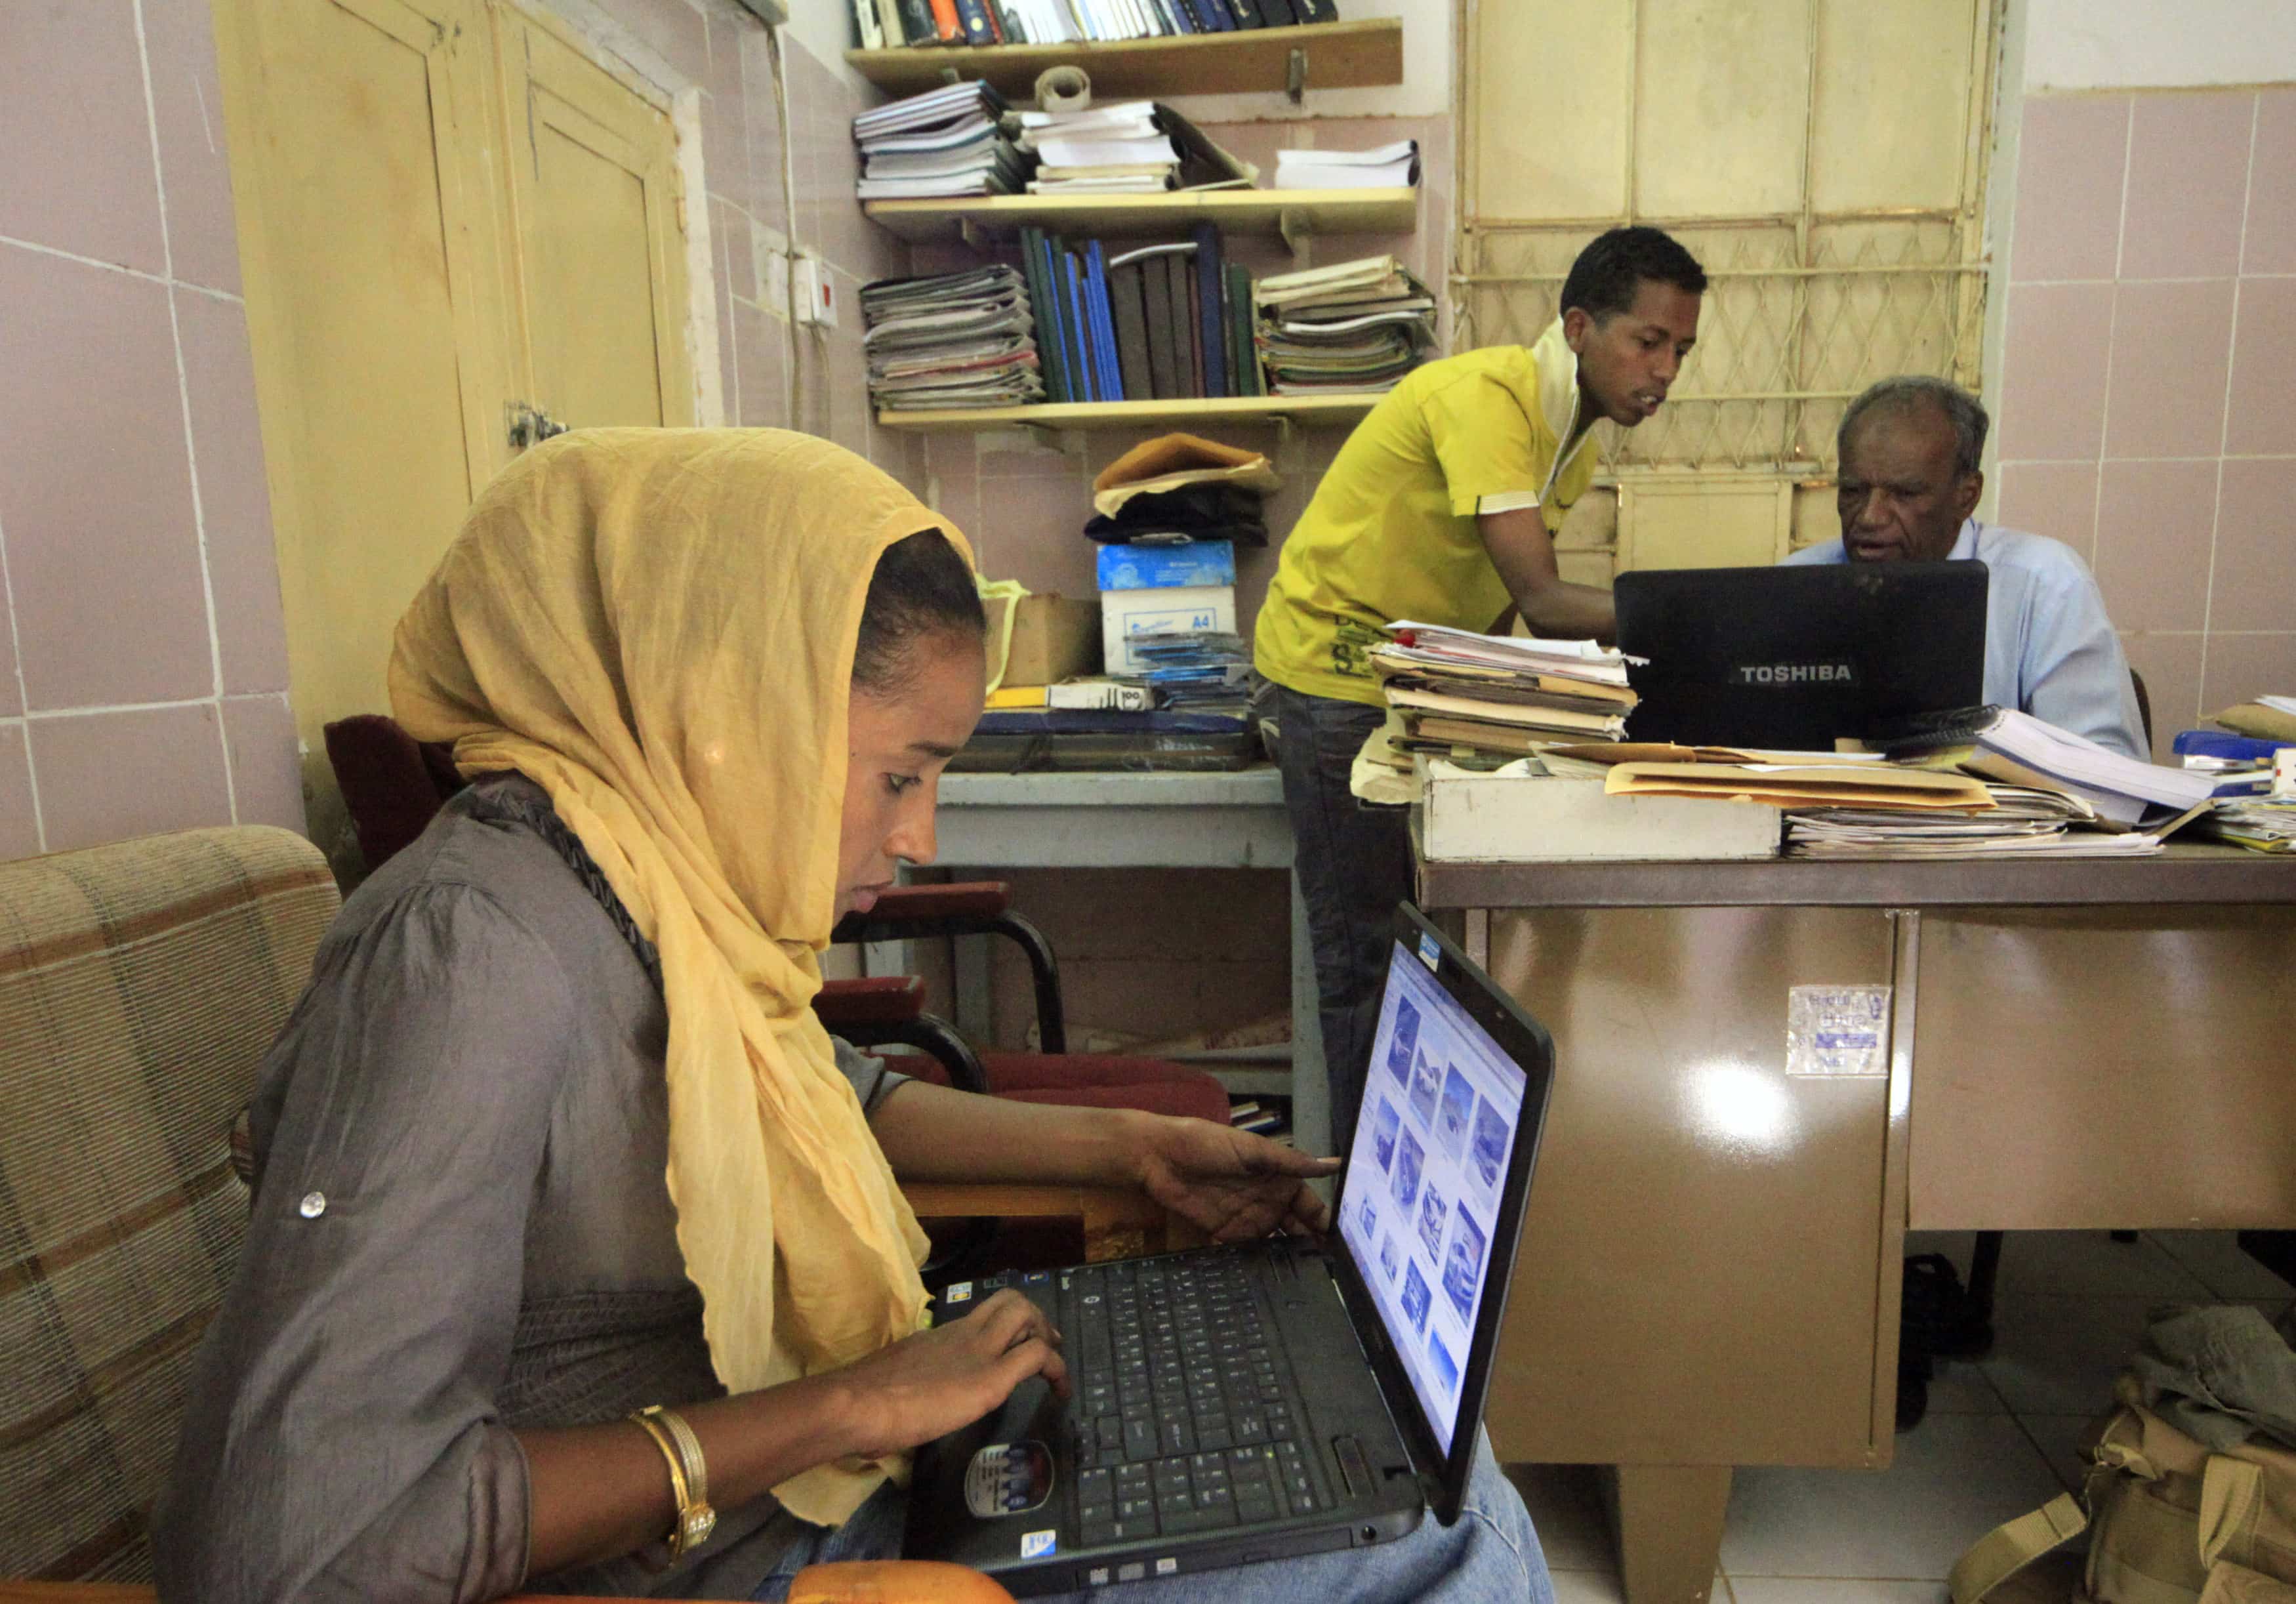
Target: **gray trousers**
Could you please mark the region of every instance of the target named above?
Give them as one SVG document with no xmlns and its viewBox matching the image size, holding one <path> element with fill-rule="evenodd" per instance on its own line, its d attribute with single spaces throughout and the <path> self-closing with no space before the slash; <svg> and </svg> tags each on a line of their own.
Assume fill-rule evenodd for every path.
<svg viewBox="0 0 2296 1604">
<path fill-rule="evenodd" d="M 1350 1150 L 1391 950 L 1395 904 L 1412 896 L 1413 874 L 1406 817 L 1401 809 L 1365 808 L 1349 791 L 1349 767 L 1365 741 L 1384 721 L 1384 708 L 1299 692 L 1265 682 L 1253 700 L 1264 732 L 1274 724 L 1273 747 L 1295 840 L 1295 868 L 1308 923 L 1317 981 L 1324 1052 L 1329 1081 L 1332 1151 L 1343 1155 Z"/>
</svg>

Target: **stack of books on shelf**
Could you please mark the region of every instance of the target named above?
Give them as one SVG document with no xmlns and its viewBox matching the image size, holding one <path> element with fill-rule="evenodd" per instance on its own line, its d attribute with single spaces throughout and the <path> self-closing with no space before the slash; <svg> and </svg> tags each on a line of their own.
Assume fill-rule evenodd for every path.
<svg viewBox="0 0 2296 1604">
<path fill-rule="evenodd" d="M 1019 192 L 1025 185 L 1030 161 L 1002 130 L 1000 121 L 1008 108 L 1001 96 L 986 82 L 969 81 L 898 100 L 856 116 L 852 129 L 862 155 L 863 173 L 856 190 L 863 200 Z"/>
<path fill-rule="evenodd" d="M 1382 393 L 1434 352 L 1435 301 L 1425 287 L 1389 255 L 1261 278 L 1253 284 L 1259 357 L 1275 395 Z"/>
<path fill-rule="evenodd" d="M 1312 190 L 1414 186 L 1421 176 L 1416 141 L 1406 139 L 1360 152 L 1313 149 L 1283 149 L 1277 152 L 1275 188 Z"/>
<path fill-rule="evenodd" d="M 1639 700 L 1628 684 L 1626 660 L 1618 651 L 1592 642 L 1482 634 L 1414 622 L 1392 625 L 1390 640 L 1372 648 L 1371 661 L 1392 714 L 1384 762 L 1405 771 L 1416 753 L 1488 764 L 1503 763 L 1556 743 L 1611 742 L 1624 739 L 1627 716 Z"/>
<path fill-rule="evenodd" d="M 1054 402 L 1078 403 L 1266 394 L 1249 325 L 1252 287 L 1248 271 L 1226 261 L 1218 229 L 1203 223 L 1191 241 L 1116 250 L 1097 239 L 1074 243 L 1036 228 L 1021 229 L 1022 267 L 1037 312 L 1036 340 L 1044 359 L 1046 396 Z"/>
<path fill-rule="evenodd" d="M 1110 42 L 1338 20 L 1334 0 L 851 0 L 862 48 Z"/>
<path fill-rule="evenodd" d="M 876 282 L 860 290 L 870 393 L 874 405 L 888 409 L 959 408 L 1004 405 L 1039 401 L 1044 397 L 1030 300 L 1021 274 L 1001 264 L 955 274 Z"/>
<path fill-rule="evenodd" d="M 1152 101 L 1134 101 L 1095 106 L 1078 111 L 1022 110 L 1015 115 L 1021 128 L 1017 148 L 1037 158 L 1040 165 L 1028 185 L 1029 192 L 1049 194 L 1154 193 L 1172 189 L 1250 187 L 1259 170 L 1220 148 L 1178 112 Z"/>
</svg>

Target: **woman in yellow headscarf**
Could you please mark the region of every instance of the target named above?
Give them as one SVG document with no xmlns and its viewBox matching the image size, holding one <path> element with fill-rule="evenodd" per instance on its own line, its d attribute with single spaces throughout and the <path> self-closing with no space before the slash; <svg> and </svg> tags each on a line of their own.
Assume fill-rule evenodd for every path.
<svg viewBox="0 0 2296 1604">
<path fill-rule="evenodd" d="M 1056 1332 L 1009 1291 L 964 1321 L 921 1334 L 922 1240 L 895 1179 L 1039 1179 L 1139 1184 L 1224 1237 L 1321 1225 L 1317 1159 L 1198 1120 L 1008 1103 L 904 1079 L 829 1037 L 810 1007 L 832 926 L 933 852 L 934 784 L 982 710 L 984 625 L 964 537 L 882 473 L 833 445 L 780 431 L 594 430 L 531 450 L 492 485 L 400 626 L 390 676 L 395 714 L 418 739 L 451 741 L 470 788 L 346 903 L 288 1027 L 266 1060 L 252 1114 L 258 1188 L 239 1276 L 209 1338 L 154 1537 L 162 1596 L 187 1600 L 490 1598 L 518 1589 L 693 1597 L 776 1597 L 804 1559 L 896 1551 L 898 1498 L 873 1498 L 910 1448 L 981 1416 L 1032 1375 L 1066 1386 Z"/>
</svg>

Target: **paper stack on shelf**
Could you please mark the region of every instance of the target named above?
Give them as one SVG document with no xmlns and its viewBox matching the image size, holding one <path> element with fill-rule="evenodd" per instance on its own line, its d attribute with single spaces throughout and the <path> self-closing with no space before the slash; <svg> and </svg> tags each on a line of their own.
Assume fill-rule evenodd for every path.
<svg viewBox="0 0 2296 1604">
<path fill-rule="evenodd" d="M 1034 320 L 1022 274 L 1009 266 L 994 266 L 955 274 L 879 282 L 862 287 L 859 299 L 865 328 L 864 341 L 872 402 L 888 410 L 1006 405 L 1041 400 L 1044 391 L 1033 334 Z"/>
<path fill-rule="evenodd" d="M 1451 756 L 1463 750 L 1487 758 L 1520 757 L 1553 742 L 1614 741 L 1623 738 L 1626 716 L 1636 702 L 1621 654 L 1592 642 L 1490 635 L 1406 621 L 1390 626 L 1391 639 L 1372 649 L 1372 667 L 1405 730 L 1399 751 Z"/>
<path fill-rule="evenodd" d="M 1420 164 L 1416 140 L 1406 139 L 1366 151 L 1352 151 L 1310 149 L 1287 149 L 1277 151 L 1275 189 L 1337 189 L 1414 186 L 1419 182 Z"/>
<path fill-rule="evenodd" d="M 1109 103 L 1074 112 L 1022 110 L 1015 115 L 1021 128 L 1017 149 L 1037 158 L 1040 164 L 1028 186 L 1030 192 L 1049 194 L 1160 192 L 1167 190 L 1249 187 L 1258 178 L 1257 168 L 1231 155 L 1173 109 L 1148 100 Z"/>
<path fill-rule="evenodd" d="M 967 81 L 901 99 L 857 115 L 852 128 L 863 159 L 863 175 L 856 189 L 863 200 L 1017 192 L 1026 184 L 1029 161 L 1003 132 L 999 121 L 1008 108 L 1000 94 L 986 82 Z"/>
<path fill-rule="evenodd" d="M 1427 289 L 1390 255 L 1262 278 L 1252 284 L 1259 355 L 1275 394 L 1382 393 L 1433 352 L 1435 302 Z"/>
</svg>

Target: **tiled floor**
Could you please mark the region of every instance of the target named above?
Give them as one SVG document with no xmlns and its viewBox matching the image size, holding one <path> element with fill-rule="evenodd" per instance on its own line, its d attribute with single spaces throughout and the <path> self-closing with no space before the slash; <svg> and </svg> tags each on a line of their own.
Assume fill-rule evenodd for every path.
<svg viewBox="0 0 2296 1604">
<path fill-rule="evenodd" d="M 1884 1472 L 1753 1468 L 1734 1477 L 1716 1604 L 1943 1604 L 1947 1571 L 1966 1546 L 1999 1522 L 2037 1506 L 2076 1481 L 2076 1446 L 2084 1429 L 2109 1400 L 2111 1381 L 2139 1338 L 2149 1308 L 2160 1302 L 2251 1301 L 2276 1318 L 2296 1292 L 2238 1250 L 2229 1232 L 2154 1232 L 2125 1245 L 2101 1232 L 2013 1233 L 2006 1241 L 1998 1286 L 1996 1347 L 1985 1361 L 1941 1366 L 1923 1424 L 1898 1438 L 1895 1462 Z M 1536 1467 L 1517 1471 L 1555 1579 L 1558 1604 L 1618 1604 L 1621 1597 L 1594 1471 L 1584 1468 Z M 1969 1235 L 1915 1233 L 1908 1252 L 1943 1251 L 1967 1272 Z"/>
</svg>

